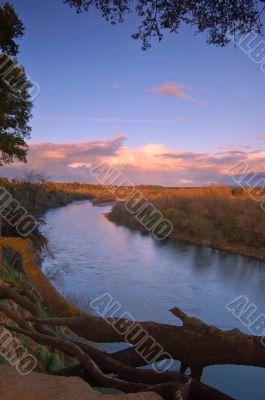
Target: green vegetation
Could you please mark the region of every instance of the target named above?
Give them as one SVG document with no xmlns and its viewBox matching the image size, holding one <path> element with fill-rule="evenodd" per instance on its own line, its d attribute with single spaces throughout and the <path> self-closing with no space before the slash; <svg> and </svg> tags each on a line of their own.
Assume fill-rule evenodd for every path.
<svg viewBox="0 0 265 400">
<path fill-rule="evenodd" d="M 22 274 L 8 264 L 5 259 L 2 260 L 2 264 L 0 267 L 0 275 L 1 279 L 9 281 L 9 280 L 16 283 L 20 283 L 23 279 L 23 278 Z"/>
<path fill-rule="evenodd" d="M 45 369 L 47 372 L 52 373 L 63 368 L 64 368 L 63 355 L 58 352 L 59 351 L 53 352 L 51 352 L 47 347 L 42 345 L 38 345 L 36 349 L 34 354 L 37 359 Z"/>
<path fill-rule="evenodd" d="M 7 365 L 8 363 L 6 359 L 4 357 L 0 356 L 0 364 L 3 365 Z"/>
</svg>

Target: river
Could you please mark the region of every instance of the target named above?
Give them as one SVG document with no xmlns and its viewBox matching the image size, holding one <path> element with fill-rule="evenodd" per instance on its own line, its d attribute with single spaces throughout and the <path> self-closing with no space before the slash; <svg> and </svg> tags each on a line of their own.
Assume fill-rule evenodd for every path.
<svg viewBox="0 0 265 400">
<path fill-rule="evenodd" d="M 225 308 L 226 304 L 242 294 L 257 306 L 257 314 L 265 313 L 265 262 L 256 260 L 203 246 L 198 246 L 175 240 L 171 240 L 159 242 L 147 235 L 116 225 L 108 220 L 105 215 L 112 208 L 108 206 L 94 206 L 88 201 L 73 203 L 65 207 L 49 210 L 46 214 L 46 226 L 42 229 L 48 238 L 54 258 L 45 258 L 42 267 L 45 273 L 53 277 L 54 283 L 67 298 L 78 303 L 86 310 L 90 301 L 108 292 L 115 300 L 120 302 L 124 311 L 128 311 L 138 320 L 152 320 L 176 325 L 179 321 L 168 312 L 170 308 L 177 306 L 189 315 L 199 318 L 207 323 L 225 329 L 239 328 L 246 333 L 252 333 Z M 215 366 L 204 369 L 203 381 L 241 400 L 265 400 L 265 369 L 241 366 Z"/>
</svg>

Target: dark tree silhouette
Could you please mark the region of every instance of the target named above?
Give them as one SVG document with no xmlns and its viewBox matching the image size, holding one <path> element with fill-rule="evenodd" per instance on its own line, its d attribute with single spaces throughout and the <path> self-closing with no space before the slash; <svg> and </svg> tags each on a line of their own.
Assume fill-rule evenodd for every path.
<svg viewBox="0 0 265 400">
<path fill-rule="evenodd" d="M 260 18 L 263 8 L 264 0 L 259 1 L 251 0 L 244 1 L 238 0 L 196 0 L 139 0 L 135 2 L 128 0 L 64 0 L 65 3 L 76 9 L 77 13 L 89 11 L 91 7 L 95 7 L 101 12 L 103 17 L 112 24 L 119 22 L 123 22 L 125 15 L 133 11 L 140 17 L 141 21 L 138 31 L 131 36 L 135 39 L 140 39 L 144 50 L 150 47 L 150 42 L 152 37 L 156 37 L 161 41 L 164 30 L 177 33 L 181 24 L 193 25 L 198 33 L 207 32 L 208 36 L 208 43 L 224 46 L 229 43 L 229 35 L 244 34 L 254 30 L 257 33 L 261 33 L 262 25 Z"/>
<path fill-rule="evenodd" d="M 2 55 L 0 57 L 0 166 L 4 164 L 10 163 L 17 159 L 22 162 L 26 162 L 27 146 L 25 139 L 29 138 L 31 130 L 29 123 L 31 116 L 31 111 L 32 105 L 29 92 L 31 85 L 26 76 L 23 68 L 17 65 L 8 56 Z"/>
<path fill-rule="evenodd" d="M 25 140 L 30 137 L 31 129 L 29 125 L 29 121 L 31 117 L 31 112 L 32 104 L 30 100 L 30 91 L 31 85 L 27 78 L 23 67 L 18 65 L 16 59 L 10 58 L 17 55 L 19 47 L 16 41 L 23 36 L 24 30 L 23 24 L 17 16 L 13 7 L 8 3 L 4 3 L 0 8 L 0 102 L 0 166 L 4 164 L 11 163 L 16 159 L 26 163 L 27 147 Z"/>
<path fill-rule="evenodd" d="M 19 46 L 16 42 L 16 40 L 22 37 L 24 33 L 24 26 L 22 22 L 18 17 L 12 5 L 8 3 L 4 3 L 0 8 L 0 49 L 3 53 L 8 55 L 13 56 L 17 55 Z"/>
</svg>

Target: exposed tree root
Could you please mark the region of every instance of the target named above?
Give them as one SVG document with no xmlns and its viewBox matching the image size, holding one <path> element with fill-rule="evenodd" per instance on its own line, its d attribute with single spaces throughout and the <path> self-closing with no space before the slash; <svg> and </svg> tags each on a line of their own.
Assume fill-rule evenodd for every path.
<svg viewBox="0 0 265 400">
<path fill-rule="evenodd" d="M 265 367 L 265 349 L 258 337 L 244 334 L 238 330 L 224 331 L 216 327 L 210 326 L 199 320 L 188 316 L 176 307 L 169 311 L 183 322 L 183 326 L 176 326 L 151 322 L 134 322 L 119 318 L 103 318 L 84 313 L 68 302 L 59 294 L 40 270 L 37 258 L 30 241 L 19 238 L 6 238 L 0 237 L 0 247 L 10 247 L 21 254 L 25 273 L 37 291 L 45 300 L 50 310 L 56 317 L 49 319 L 40 318 L 33 302 L 33 298 L 27 290 L 18 289 L 21 294 L 15 293 L 17 289 L 9 287 L 5 284 L 0 284 L 0 297 L 10 299 L 31 312 L 31 320 L 38 332 L 33 331 L 28 329 L 29 325 L 22 321 L 18 321 L 19 329 L 25 331 L 28 336 L 40 343 L 47 344 L 66 352 L 79 360 L 80 366 L 73 369 L 63 371 L 59 373 L 77 373 L 96 380 L 100 385 L 118 388 L 124 391 L 134 391 L 150 389 L 164 395 L 165 386 L 176 389 L 172 384 L 177 381 L 182 384 L 188 380 L 187 376 L 183 375 L 187 368 L 191 369 L 193 379 L 191 381 L 191 398 L 224 400 L 231 398 L 199 382 L 204 367 L 212 365 L 233 364 Z M 137 343 L 131 331 L 132 324 L 143 330 L 163 348 L 173 359 L 181 361 L 181 367 L 180 374 L 172 372 L 157 373 L 149 370 L 139 370 L 134 367 L 147 365 L 137 350 Z M 111 355 L 101 352 L 86 344 L 67 341 L 61 341 L 51 332 L 46 330 L 38 331 L 43 325 L 50 326 L 65 326 L 81 337 L 99 343 L 106 343 L 125 342 L 133 346 Z M 31 299 L 28 300 L 21 296 L 22 292 Z M 112 377 L 105 374 L 114 373 L 117 377 Z M 10 310 L 6 309 L 6 313 L 10 315 Z M 168 398 L 173 399 L 171 391 L 171 393 Z"/>
<path fill-rule="evenodd" d="M 78 346 L 71 341 L 52 336 L 44 335 L 37 332 L 31 331 L 5 324 L 0 324 L 7 329 L 27 336 L 41 344 L 50 346 L 55 349 L 59 349 L 66 354 L 76 358 L 84 367 L 91 378 L 95 380 L 100 386 L 113 388 L 129 393 L 144 391 L 152 391 L 161 395 L 166 400 L 171 400 L 175 398 L 177 394 L 182 394 L 183 400 L 187 399 L 189 387 L 189 382 L 183 384 L 183 382 L 172 381 L 155 385 L 149 385 L 141 383 L 127 381 L 104 374 L 98 366 L 88 354 L 86 353 Z"/>
</svg>

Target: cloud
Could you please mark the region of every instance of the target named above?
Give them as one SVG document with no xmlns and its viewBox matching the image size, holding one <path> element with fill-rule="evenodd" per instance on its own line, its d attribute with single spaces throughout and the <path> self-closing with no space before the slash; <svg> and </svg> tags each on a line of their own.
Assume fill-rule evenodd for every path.
<svg viewBox="0 0 265 400">
<path fill-rule="evenodd" d="M 199 106 L 201 106 L 204 104 L 192 95 L 193 87 L 182 84 L 168 81 L 168 82 L 161 83 L 161 84 L 150 89 L 147 89 L 148 92 L 158 95 L 165 96 L 179 97 L 185 100 L 190 101 L 194 103 Z"/>
<path fill-rule="evenodd" d="M 265 140 L 265 136 L 257 136 L 257 139 L 260 140 Z"/>
<path fill-rule="evenodd" d="M 41 117 L 36 117 L 37 120 L 46 121 L 52 123 L 75 123 L 84 122 L 107 123 L 141 123 L 139 124 L 145 123 L 150 124 L 155 123 L 178 124 L 187 124 L 194 123 L 193 119 L 184 117 L 177 117 L 174 119 L 162 119 L 144 118 L 146 119 L 140 118 L 122 118 L 116 117 L 118 118 L 100 117 L 81 117 L 73 118 L 59 117 L 61 116 L 55 117 L 43 116 Z"/>
<path fill-rule="evenodd" d="M 111 83 L 111 88 L 115 90 L 120 90 L 124 88 L 124 84 L 122 82 L 118 81 L 115 81 Z"/>
<path fill-rule="evenodd" d="M 260 150 L 250 151 L 240 149 L 213 153 L 206 153 L 187 151 L 167 148 L 163 143 L 150 143 L 143 146 L 133 147 L 126 145 L 126 136 L 120 135 L 107 140 L 98 140 L 83 142 L 61 143 L 33 143 L 29 145 L 28 165 L 17 163 L 11 166 L 1 168 L 1 175 L 9 177 L 19 177 L 25 168 L 43 170 L 55 181 L 76 181 L 92 183 L 96 183 L 89 170 L 102 162 L 107 161 L 120 171 L 124 177 L 129 179 L 135 184 L 158 184 L 168 186 L 199 186 L 214 182 L 226 184 L 233 184 L 232 174 L 234 165 L 244 162 L 250 170 L 255 170 L 259 175 L 265 172 L 265 151 Z"/>
<path fill-rule="evenodd" d="M 29 145 L 28 163 L 26 164 L 16 163 L 10 166 L 2 168 L 1 170 L 7 177 L 17 177 L 21 175 L 25 169 L 31 169 L 44 170 L 55 180 L 62 181 L 75 180 L 79 180 L 79 177 L 83 182 L 87 177 L 80 176 L 80 172 L 74 170 L 70 165 L 88 163 L 103 158 L 110 158 L 116 155 L 119 148 L 127 138 L 123 134 L 107 140 L 98 140 L 83 142 L 51 143 L 47 142 L 31 143 Z"/>
</svg>

